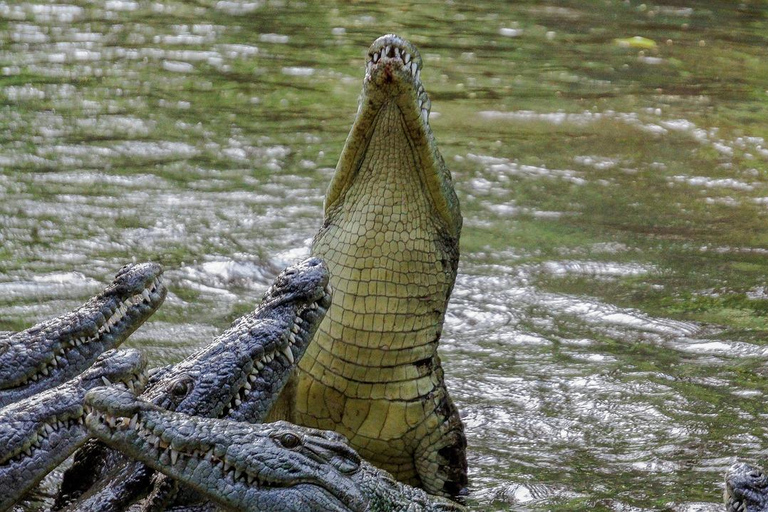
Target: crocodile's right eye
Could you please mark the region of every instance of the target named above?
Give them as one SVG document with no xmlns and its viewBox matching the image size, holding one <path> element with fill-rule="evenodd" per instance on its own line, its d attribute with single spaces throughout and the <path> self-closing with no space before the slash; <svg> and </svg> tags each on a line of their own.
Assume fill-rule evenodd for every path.
<svg viewBox="0 0 768 512">
<path fill-rule="evenodd" d="M 279 441 L 282 446 L 288 449 L 293 449 L 301 445 L 301 439 L 296 435 L 292 433 L 284 433 L 279 436 Z"/>
<path fill-rule="evenodd" d="M 192 386 L 190 381 L 185 379 L 183 380 L 177 380 L 172 386 L 170 390 L 171 395 L 176 399 L 181 399 L 187 396 L 191 392 Z"/>
</svg>

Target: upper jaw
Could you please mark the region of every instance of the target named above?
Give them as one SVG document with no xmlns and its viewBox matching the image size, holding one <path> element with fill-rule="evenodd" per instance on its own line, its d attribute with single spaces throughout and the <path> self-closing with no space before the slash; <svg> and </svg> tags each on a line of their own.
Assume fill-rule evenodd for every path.
<svg viewBox="0 0 768 512">
<path fill-rule="evenodd" d="M 360 105 L 361 110 L 369 108 L 378 109 L 386 102 L 394 98 L 404 115 L 414 114 L 419 116 L 424 125 L 428 125 L 428 121 L 431 104 L 420 79 L 422 60 L 418 51 L 413 45 L 398 36 L 390 34 L 379 38 L 369 47 L 363 90 Z"/>
</svg>

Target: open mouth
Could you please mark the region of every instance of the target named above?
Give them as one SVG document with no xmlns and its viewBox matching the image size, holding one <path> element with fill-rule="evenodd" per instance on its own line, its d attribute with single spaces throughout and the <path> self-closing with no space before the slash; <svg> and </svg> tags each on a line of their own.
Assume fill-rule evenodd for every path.
<svg viewBox="0 0 768 512">
<path fill-rule="evenodd" d="M 99 342 L 117 326 L 121 326 L 130 316 L 141 315 L 142 309 L 153 308 L 161 296 L 164 289 L 161 276 L 157 276 L 142 292 L 133 295 L 106 309 L 95 315 L 99 325 L 96 333 L 92 335 L 74 336 L 61 343 L 49 357 L 50 357 L 32 372 L 5 389 L 19 388 L 37 381 L 48 376 L 59 368 L 68 365 L 67 355 L 71 350 L 88 345 L 92 343 Z"/>
<path fill-rule="evenodd" d="M 26 458 L 33 457 L 36 452 L 45 446 L 48 446 L 52 436 L 63 433 L 62 431 L 75 429 L 85 431 L 85 412 L 83 408 L 78 406 L 46 419 L 32 434 L 27 436 L 25 443 L 16 449 L 12 448 L 0 462 L 0 465 L 12 464 Z M 134 394 L 142 391 L 146 383 L 146 376 L 142 371 L 112 383 L 105 375 L 101 377 L 103 384 L 126 390 Z"/>
<path fill-rule="evenodd" d="M 420 79 L 421 65 L 421 58 L 416 49 L 412 47 L 405 41 L 396 36 L 385 36 L 374 42 L 369 51 L 366 66 L 366 83 L 371 84 L 376 82 L 375 78 L 382 74 L 386 75 L 385 83 L 390 83 L 398 70 L 400 74 L 400 83 L 410 82 L 415 92 L 417 107 L 424 123 L 428 125 L 431 103 Z"/>
<path fill-rule="evenodd" d="M 331 295 L 330 286 L 326 284 L 319 298 L 311 303 L 300 306 L 293 319 L 293 323 L 273 350 L 265 354 L 259 359 L 255 361 L 244 384 L 224 409 L 222 416 L 227 416 L 233 411 L 238 410 L 247 399 L 265 367 L 271 364 L 276 360 L 283 368 L 295 365 L 297 355 L 302 355 L 306 347 L 306 342 L 299 343 L 298 335 L 304 337 L 310 335 L 305 332 L 310 325 L 316 322 L 317 315 L 325 313 L 331 303 Z"/>
</svg>

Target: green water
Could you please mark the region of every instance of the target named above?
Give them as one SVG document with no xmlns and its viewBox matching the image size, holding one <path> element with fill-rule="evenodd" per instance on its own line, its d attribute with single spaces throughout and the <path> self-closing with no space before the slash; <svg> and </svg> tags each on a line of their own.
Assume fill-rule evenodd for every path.
<svg viewBox="0 0 768 512">
<path fill-rule="evenodd" d="M 465 218 L 460 273 L 446 321 L 441 350 L 450 388 L 468 428 L 473 510 L 722 510 L 722 474 L 735 459 L 766 463 L 768 291 L 765 278 L 768 267 L 768 6 L 765 2 L 681 1 L 437 2 L 418 3 L 247 1 L 150 2 L 125 0 L 56 2 L 0 2 L 0 330 L 17 330 L 74 307 L 97 290 L 127 261 L 155 260 L 164 264 L 170 293 L 162 309 L 128 341 L 158 364 L 179 360 L 253 307 L 279 269 L 301 257 L 320 222 L 323 195 L 355 112 L 367 46 L 382 33 L 395 32 L 417 44 L 425 61 L 422 78 L 432 100 L 431 126 L 453 174 Z"/>
</svg>

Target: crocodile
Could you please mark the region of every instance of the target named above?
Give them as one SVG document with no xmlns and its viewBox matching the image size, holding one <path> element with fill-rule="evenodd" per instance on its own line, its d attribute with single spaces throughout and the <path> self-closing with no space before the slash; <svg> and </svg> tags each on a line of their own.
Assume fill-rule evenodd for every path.
<svg viewBox="0 0 768 512">
<path fill-rule="evenodd" d="M 46 475 L 62 462 L 89 437 L 84 421 L 83 401 L 88 390 L 108 384 L 125 387 L 131 393 L 141 392 L 146 382 L 145 370 L 146 358 L 135 349 L 119 350 L 112 349 L 101 354 L 92 366 L 70 381 L 18 402 L 0 408 L 0 511 L 5 511 L 20 499 Z"/>
<path fill-rule="evenodd" d="M 144 399 L 163 408 L 193 415 L 216 417 L 227 416 L 241 420 L 265 415 L 290 375 L 295 363 L 303 354 L 331 302 L 328 268 L 319 258 L 310 258 L 279 273 L 256 310 L 236 320 L 231 327 L 208 345 L 172 367 L 162 370 L 142 395 Z M 149 493 L 153 470 L 142 463 L 127 461 L 112 453 L 105 454 L 101 448 L 89 445 L 65 475 L 55 508 L 67 507 L 73 510 L 106 512 L 122 510 Z M 96 481 L 91 476 L 94 467 L 104 468 Z"/>
<path fill-rule="evenodd" d="M 0 407 L 12 403 L 68 381 L 90 366 L 101 353 L 118 346 L 163 304 L 167 291 L 162 282 L 162 267 L 156 263 L 128 264 L 121 268 L 110 285 L 76 309 L 59 317 L 47 320 L 21 332 L 0 335 Z"/>
<path fill-rule="evenodd" d="M 253 512 L 287 511 L 308 512 L 410 512 L 465 511 L 464 507 L 445 498 L 429 496 L 425 491 L 397 482 L 387 473 L 363 461 L 339 433 L 301 427 L 282 421 L 266 424 L 252 424 L 223 419 L 205 418 L 167 411 L 127 393 L 98 388 L 88 393 L 86 425 L 93 435 L 117 449 L 192 487 L 226 510 Z"/>
<path fill-rule="evenodd" d="M 726 474 L 724 499 L 727 512 L 768 512 L 768 477 L 758 468 L 742 462 L 737 462 L 730 467 Z"/>
<path fill-rule="evenodd" d="M 295 379 L 287 388 L 269 419 L 285 419 L 308 427 L 334 430 L 346 436 L 360 455 L 405 483 L 422 487 L 432 494 L 455 496 L 462 493 L 467 483 L 466 440 L 460 416 L 448 393 L 437 349 L 449 297 L 456 279 L 462 219 L 451 176 L 439 152 L 429 123 L 430 101 L 420 79 L 422 60 L 416 47 L 392 34 L 379 37 L 369 49 L 358 111 L 325 197 L 323 225 L 312 241 L 311 254 L 323 258 L 330 268 L 334 300 L 304 358 L 299 362 Z"/>
</svg>

